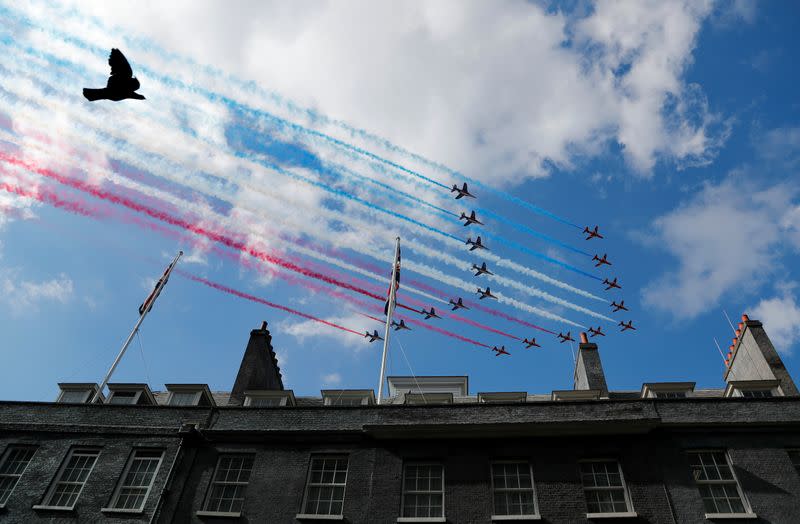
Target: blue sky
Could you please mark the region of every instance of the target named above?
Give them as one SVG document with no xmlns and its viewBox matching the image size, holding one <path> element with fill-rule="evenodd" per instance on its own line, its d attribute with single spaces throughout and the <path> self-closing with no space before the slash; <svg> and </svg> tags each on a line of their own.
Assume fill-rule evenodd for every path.
<svg viewBox="0 0 800 524">
<path fill-rule="evenodd" d="M 404 239 L 402 302 L 447 308 L 407 289 L 412 280 L 473 301 L 475 296 L 451 283 L 487 284 L 456 265 L 485 261 L 503 279 L 488 284 L 507 299 L 491 305 L 504 314 L 556 331 L 580 332 L 553 317 L 605 328 L 599 344 L 610 389 L 638 389 L 645 381 L 695 380 L 699 387 L 721 387 L 723 366 L 714 338 L 726 349 L 733 335 L 722 310 L 735 320 L 743 311 L 763 321 L 791 374 L 798 376 L 800 207 L 796 172 L 800 163 L 800 128 L 795 90 L 798 10 L 791 2 L 533 4 L 507 3 L 442 4 L 244 4 L 236 13 L 211 2 L 201 10 L 178 2 L 162 11 L 128 3 L 71 7 L 3 5 L 0 111 L 0 153 L 152 206 L 207 230 L 222 231 L 259 252 L 366 287 L 385 289 L 387 283 L 347 269 L 354 263 L 389 273 L 392 239 Z M 2 163 L 0 182 L 81 203 L 101 216 L 86 217 L 4 192 L 0 193 L 0 329 L 5 363 L 0 372 L 0 399 L 53 400 L 59 381 L 100 381 L 137 317 L 136 309 L 177 248 L 188 252 L 180 268 L 214 282 L 361 331 L 381 328 L 347 297 L 380 305 L 379 301 L 284 270 L 199 236 L 58 183 L 51 178 Z M 114 376 L 114 381 L 151 383 L 202 382 L 214 389 L 230 389 L 251 329 L 268 320 L 287 386 L 302 396 L 329 387 L 376 388 L 381 347 L 342 331 L 226 294 L 175 274 Z M 566 389 L 572 387 L 572 349 L 546 333 L 473 309 L 462 316 L 520 338 L 536 336 L 544 348 L 526 351 L 518 341 L 446 317 L 433 325 L 488 345 L 505 344 L 512 357 L 495 358 L 486 349 L 417 327 L 392 339 L 389 374 L 470 375 L 470 391 Z M 384 183 L 450 212 L 468 210 L 445 190 L 373 160 L 389 161 L 448 185 L 466 180 L 441 164 L 488 187 L 472 184 L 477 206 L 505 217 L 473 231 L 419 203 L 385 193 Z M 109 47 L 123 48 L 149 100 L 88 104 L 79 89 L 103 85 Z M 481 256 L 382 210 L 387 210 L 460 237 L 481 232 L 496 259 Z M 607 253 L 614 266 L 596 271 L 586 257 L 519 231 L 512 221 L 589 252 Z M 582 226 L 599 224 L 606 239 L 586 242 L 577 229 L 512 203 L 515 196 Z M 602 277 L 618 275 L 624 290 L 607 294 L 598 281 L 520 250 L 503 239 Z M 614 319 L 635 320 L 637 332 L 620 333 L 612 324 L 541 296 L 541 292 Z M 631 306 L 628 316 L 612 315 L 607 303 L 568 291 L 568 286 Z M 500 259 L 559 281 L 557 286 L 515 270 Z M 328 255 L 313 257 L 308 245 Z"/>
</svg>

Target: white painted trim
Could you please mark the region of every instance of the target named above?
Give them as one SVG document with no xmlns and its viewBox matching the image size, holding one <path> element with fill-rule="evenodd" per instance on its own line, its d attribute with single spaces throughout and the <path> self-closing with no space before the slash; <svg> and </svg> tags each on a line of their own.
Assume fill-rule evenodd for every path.
<svg viewBox="0 0 800 524">
<path fill-rule="evenodd" d="M 540 510 L 538 502 L 538 498 L 532 464 L 529 460 L 522 460 L 504 459 L 502 460 L 494 460 L 489 462 L 490 485 L 494 503 L 495 488 L 494 483 L 493 466 L 496 464 L 527 464 L 531 482 L 531 491 L 533 492 L 534 514 L 530 515 L 492 515 L 492 520 L 523 520 L 540 519 Z M 492 507 L 493 511 L 497 508 Z M 516 491 L 522 491 L 521 489 Z"/>
<path fill-rule="evenodd" d="M 88 452 L 92 451 L 96 452 L 94 460 L 91 467 L 84 480 L 72 506 L 60 506 L 40 505 L 34 506 L 34 509 L 61 510 L 67 510 L 71 511 L 77 503 L 98 461 L 101 449 L 99 448 L 83 447 L 79 446 L 77 447 L 72 447 L 62 462 L 43 500 L 48 501 L 52 498 L 58 484 L 60 482 L 67 465 L 76 452 Z"/>
<path fill-rule="evenodd" d="M 404 508 L 406 493 L 405 487 L 406 467 L 410 465 L 417 466 L 437 466 L 441 468 L 442 476 L 441 495 L 442 493 L 442 517 L 398 517 L 397 522 L 446 522 L 446 500 L 445 468 L 443 462 L 427 461 L 412 461 L 405 461 L 402 465 L 401 490 L 401 506 L 400 510 L 402 515 Z M 428 493 L 437 493 L 431 491 Z"/>
<path fill-rule="evenodd" d="M 110 507 L 101 509 L 101 511 L 106 510 L 109 512 L 142 512 L 145 507 L 156 478 L 160 470 L 164 457 L 164 450 L 155 448 L 135 448 L 129 456 L 128 460 L 122 474 L 119 478 L 118 482 L 111 499 Z M 137 455 L 143 452 L 159 452 L 158 462 L 145 494 L 140 507 L 138 509 L 134 508 L 126 509 L 118 509 L 113 507 L 118 500 L 120 492 L 123 487 L 123 484 Z"/>
<path fill-rule="evenodd" d="M 347 462 L 347 467 L 345 471 L 344 491 L 342 501 L 342 512 L 338 515 L 309 514 L 301 513 L 306 518 L 316 518 L 341 520 L 344 508 L 344 503 L 347 492 L 347 480 L 349 473 L 349 454 L 345 453 L 315 453 L 310 455 L 308 464 L 307 477 L 305 485 L 301 508 L 305 511 L 308 500 L 308 494 L 311 481 L 312 464 L 315 458 L 334 458 L 344 458 Z M 338 484 L 330 484 L 334 486 Z"/>
<path fill-rule="evenodd" d="M 241 512 L 218 512 L 199 510 L 195 512 L 195 516 L 202 517 L 207 517 L 230 518 L 237 518 L 241 517 Z"/>
<path fill-rule="evenodd" d="M 446 517 L 398 517 L 396 522 L 401 523 L 443 523 L 447 522 Z"/>
<path fill-rule="evenodd" d="M 758 515 L 754 513 L 707 513 L 704 515 L 706 519 L 757 519 Z"/>
<path fill-rule="evenodd" d="M 586 516 L 587 519 L 618 518 L 635 518 L 639 515 L 634 511 L 630 511 L 628 512 L 623 512 L 601 513 L 587 513 Z"/>
<path fill-rule="evenodd" d="M 537 514 L 535 515 L 492 515 L 491 518 L 492 521 L 526 521 L 541 520 L 541 514 Z"/>
<path fill-rule="evenodd" d="M 300 513 L 294 517 L 298 520 L 344 520 L 343 515 L 324 515 L 308 514 L 304 514 Z"/>
</svg>

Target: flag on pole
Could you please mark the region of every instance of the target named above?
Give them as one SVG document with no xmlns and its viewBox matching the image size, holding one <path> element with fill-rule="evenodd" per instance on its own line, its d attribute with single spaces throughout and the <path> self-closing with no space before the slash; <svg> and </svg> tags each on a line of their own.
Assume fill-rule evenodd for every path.
<svg viewBox="0 0 800 524">
<path fill-rule="evenodd" d="M 394 276 L 394 280 L 392 284 L 391 284 L 387 293 L 387 299 L 385 305 L 384 314 L 388 316 L 390 300 L 394 299 L 393 300 L 393 307 L 396 306 L 396 293 L 400 286 L 400 274 L 401 258 L 400 249 L 398 245 L 397 256 L 395 261 Z M 394 286 L 394 293 L 392 293 L 392 285 Z"/>
<path fill-rule="evenodd" d="M 151 310 L 155 301 L 164 287 L 166 285 L 172 270 L 177 261 L 178 256 L 169 264 L 161 278 L 157 281 L 153 290 L 150 294 L 138 308 L 139 314 L 142 315 Z"/>
</svg>

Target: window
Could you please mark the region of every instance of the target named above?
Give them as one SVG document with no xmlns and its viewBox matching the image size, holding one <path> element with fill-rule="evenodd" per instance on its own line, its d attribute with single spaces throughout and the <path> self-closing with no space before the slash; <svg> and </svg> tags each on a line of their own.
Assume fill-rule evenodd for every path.
<svg viewBox="0 0 800 524">
<path fill-rule="evenodd" d="M 332 399 L 329 405 L 338 406 L 360 406 L 366 403 L 366 397 L 358 398 L 360 397 L 340 397 L 338 398 Z"/>
<path fill-rule="evenodd" d="M 180 392 L 172 392 L 169 403 L 170 406 L 196 406 L 201 392 L 194 392 L 182 391 Z"/>
<path fill-rule="evenodd" d="M 791 461 L 799 475 L 800 473 L 800 449 L 792 449 L 787 451 Z M 0 498 L 0 505 L 2 502 L 2 498 Z"/>
<path fill-rule="evenodd" d="M 439 393 L 433 393 L 407 393 L 405 396 L 405 403 L 411 405 L 443 404 L 453 404 L 453 394 L 449 392 Z"/>
<path fill-rule="evenodd" d="M 208 498 L 205 505 L 205 511 L 215 513 L 241 513 L 246 489 L 252 469 L 254 460 L 253 455 L 237 454 L 228 454 L 219 457 Z"/>
<path fill-rule="evenodd" d="M 632 511 L 620 464 L 615 460 L 593 460 L 580 463 L 581 478 L 584 488 L 589 514 L 626 513 Z"/>
<path fill-rule="evenodd" d="M 303 507 L 303 515 L 342 515 L 348 464 L 348 456 L 325 455 L 327 456 L 313 456 L 311 460 Z"/>
<path fill-rule="evenodd" d="M 277 407 L 285 405 L 286 397 L 247 397 L 247 402 L 244 404 L 249 407 Z"/>
<path fill-rule="evenodd" d="M 91 392 L 90 390 L 64 390 L 59 399 L 59 403 L 86 403 Z"/>
<path fill-rule="evenodd" d="M 371 390 L 321 390 L 324 406 L 353 406 L 372 405 L 375 403 L 374 392 Z"/>
<path fill-rule="evenodd" d="M 135 450 L 124 471 L 119 485 L 110 505 L 109 509 L 120 510 L 130 510 L 141 511 L 147 499 L 163 457 L 163 450 Z"/>
<path fill-rule="evenodd" d="M 741 391 L 741 396 L 745 398 L 769 398 L 773 396 L 772 391 L 767 389 L 763 390 L 753 389 L 749 390 L 745 389 Z"/>
<path fill-rule="evenodd" d="M 416 464 L 407 464 L 404 466 L 401 516 L 407 518 L 432 517 L 444 517 L 444 481 L 443 466 L 439 464 L 430 464 L 418 463 Z"/>
<path fill-rule="evenodd" d="M 35 452 L 35 448 L 27 446 L 9 446 L 0 460 L 0 507 L 4 506 L 11 494 L 16 484 L 24 472 L 31 460 Z"/>
<path fill-rule="evenodd" d="M 700 492 L 705 507 L 705 511 L 710 514 L 738 514 L 750 512 L 733 471 L 726 453 L 722 451 L 697 451 L 688 453 L 692 475 Z"/>
<path fill-rule="evenodd" d="M 131 391 L 114 391 L 109 400 L 109 404 L 135 404 L 138 399 L 139 392 Z"/>
<path fill-rule="evenodd" d="M 72 509 L 76 503 L 85 484 L 95 464 L 99 454 L 99 449 L 73 448 L 70 452 L 63 464 L 52 487 L 46 496 L 44 506 L 57 508 Z"/>
<path fill-rule="evenodd" d="M 243 405 L 246 407 L 272 407 L 295 406 L 296 400 L 292 390 L 252 390 L 243 392 L 245 396 Z"/>
<path fill-rule="evenodd" d="M 655 398 L 662 399 L 671 399 L 686 398 L 686 392 L 680 391 L 682 392 L 675 391 L 671 392 L 667 391 L 656 391 L 655 394 Z"/>
<path fill-rule="evenodd" d="M 538 514 L 531 465 L 526 462 L 498 462 L 491 465 L 492 473 L 492 484 L 494 503 L 494 516 L 534 516 Z"/>
</svg>

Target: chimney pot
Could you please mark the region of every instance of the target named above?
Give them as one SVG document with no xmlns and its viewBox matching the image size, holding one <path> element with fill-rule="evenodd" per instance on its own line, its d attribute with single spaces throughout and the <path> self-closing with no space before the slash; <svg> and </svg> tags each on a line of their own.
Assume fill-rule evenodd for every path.
<svg viewBox="0 0 800 524">
<path fill-rule="evenodd" d="M 735 332 L 735 333 L 737 337 L 741 336 L 741 329 L 737 329 Z"/>
<path fill-rule="evenodd" d="M 267 321 L 262 321 L 261 327 L 260 329 L 262 330 L 266 330 L 267 328 Z"/>
<path fill-rule="evenodd" d="M 732 340 L 732 344 L 735 346 L 738 342 L 738 337 L 734 337 Z"/>
<path fill-rule="evenodd" d="M 741 322 L 739 323 L 738 324 L 738 328 L 739 330 L 743 330 L 744 324 L 745 323 Z"/>
<path fill-rule="evenodd" d="M 742 317 L 742 321 L 745 322 L 746 322 L 750 320 L 747 314 L 743 314 Z"/>
<path fill-rule="evenodd" d="M 580 335 L 580 337 L 581 343 L 585 344 L 589 342 L 588 341 L 587 335 L 585 332 L 581 332 Z"/>
</svg>

